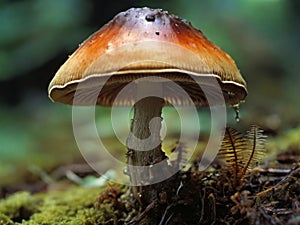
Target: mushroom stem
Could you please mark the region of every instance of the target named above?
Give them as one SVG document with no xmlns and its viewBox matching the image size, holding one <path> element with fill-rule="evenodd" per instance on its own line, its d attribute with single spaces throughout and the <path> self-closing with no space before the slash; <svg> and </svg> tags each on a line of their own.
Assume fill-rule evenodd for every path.
<svg viewBox="0 0 300 225">
<path fill-rule="evenodd" d="M 158 97 L 146 97 L 137 102 L 134 106 L 134 117 L 132 121 L 131 128 L 131 132 L 127 140 L 128 153 L 127 154 L 127 162 L 129 166 L 128 170 L 131 182 L 131 185 L 136 186 L 148 185 L 151 184 L 152 171 L 151 170 L 151 165 L 158 163 L 167 158 L 164 153 L 161 149 L 161 141 L 160 134 L 162 118 L 161 116 L 164 100 Z M 142 192 L 142 188 L 140 188 L 141 191 L 138 193 L 134 193 L 134 195 L 144 195 Z M 133 192 L 137 192 L 137 188 L 133 188 Z M 130 168 L 130 165 L 135 166 Z"/>
</svg>

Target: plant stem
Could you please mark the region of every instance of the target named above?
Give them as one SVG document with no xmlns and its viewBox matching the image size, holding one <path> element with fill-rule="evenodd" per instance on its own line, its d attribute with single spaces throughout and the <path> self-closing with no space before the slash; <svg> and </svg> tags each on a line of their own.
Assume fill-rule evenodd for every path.
<svg viewBox="0 0 300 225">
<path fill-rule="evenodd" d="M 163 99 L 156 97 L 146 97 L 137 102 L 134 106 L 134 117 L 131 126 L 131 132 L 127 140 L 127 145 L 128 149 L 127 158 L 127 164 L 140 167 L 130 167 L 129 172 L 131 183 L 134 186 L 140 186 L 138 192 L 136 188 L 133 188 L 134 195 L 142 196 L 157 195 L 157 190 L 151 191 L 154 193 L 145 193 L 145 188 L 141 187 L 144 185 L 150 185 L 151 183 L 152 176 L 155 176 L 155 171 L 151 171 L 151 166 L 167 158 L 161 148 L 161 141 L 160 134 L 162 118 L 161 119 L 162 108 L 164 103 Z M 145 199 L 146 205 L 150 200 Z"/>
</svg>

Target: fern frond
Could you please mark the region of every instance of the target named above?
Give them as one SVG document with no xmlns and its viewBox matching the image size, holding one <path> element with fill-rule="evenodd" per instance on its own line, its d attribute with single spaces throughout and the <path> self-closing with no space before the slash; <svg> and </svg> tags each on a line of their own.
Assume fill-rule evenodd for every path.
<svg viewBox="0 0 300 225">
<path fill-rule="evenodd" d="M 242 134 L 233 128 L 227 127 L 225 131 L 225 135 L 219 152 L 219 159 L 225 163 L 227 169 L 233 176 L 233 183 L 235 184 L 239 181 L 240 174 L 243 169 L 243 156 L 242 152 L 246 145 L 247 145 L 247 141 L 244 139 Z"/>
<path fill-rule="evenodd" d="M 228 127 L 225 129 L 225 133 L 224 137 L 218 156 L 219 160 L 223 161 L 225 164 L 225 168 L 233 177 L 233 186 L 235 187 L 239 186 L 244 179 L 245 174 L 248 170 L 253 168 L 256 164 L 262 157 L 264 153 L 264 145 L 266 136 L 263 134 L 263 130 L 253 125 L 249 131 L 244 135 L 232 128 Z"/>
<path fill-rule="evenodd" d="M 258 127 L 254 125 L 252 125 L 250 130 L 246 133 L 245 137 L 249 143 L 248 146 L 250 147 L 245 151 L 245 155 L 244 158 L 248 158 L 248 159 L 244 168 L 244 174 L 245 174 L 247 170 L 253 169 L 256 165 L 261 159 L 264 155 L 265 153 L 265 141 L 267 136 L 263 134 L 263 130 Z"/>
</svg>

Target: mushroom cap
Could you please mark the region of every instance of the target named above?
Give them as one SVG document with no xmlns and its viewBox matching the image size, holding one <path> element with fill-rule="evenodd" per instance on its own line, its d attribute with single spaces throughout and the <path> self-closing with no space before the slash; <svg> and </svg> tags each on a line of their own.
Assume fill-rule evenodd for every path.
<svg viewBox="0 0 300 225">
<path fill-rule="evenodd" d="M 190 97 L 196 106 L 208 106 L 207 98 L 208 92 L 213 95 L 214 89 L 220 89 L 226 103 L 232 105 L 237 104 L 245 98 L 247 94 L 246 84 L 232 58 L 207 39 L 200 30 L 196 29 L 187 21 L 160 9 L 138 8 L 132 8 L 116 15 L 113 19 L 83 42 L 78 48 L 58 70 L 50 84 L 48 90 L 50 99 L 66 104 L 75 105 L 90 105 L 94 104 L 108 106 L 114 104 L 118 105 L 131 106 L 137 101 L 136 88 L 132 88 L 126 95 L 116 98 L 121 90 L 130 83 L 138 84 L 137 79 L 142 78 L 154 83 L 158 82 L 162 83 L 162 94 L 167 104 L 180 105 L 188 105 L 192 102 L 186 100 L 185 95 L 179 94 L 173 84 L 178 84 Z M 164 78 L 162 82 L 156 79 L 158 77 Z M 202 91 L 210 86 L 210 91 Z M 211 80 L 215 80 L 215 85 L 211 84 Z"/>
</svg>

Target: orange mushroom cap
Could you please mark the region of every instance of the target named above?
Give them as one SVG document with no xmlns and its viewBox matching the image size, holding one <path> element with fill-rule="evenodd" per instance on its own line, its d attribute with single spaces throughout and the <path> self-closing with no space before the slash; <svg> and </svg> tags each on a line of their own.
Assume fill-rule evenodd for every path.
<svg viewBox="0 0 300 225">
<path fill-rule="evenodd" d="M 88 97 L 89 93 L 94 92 L 97 86 L 101 86 L 95 103 L 99 105 L 111 106 L 119 91 L 129 83 L 137 79 L 147 77 L 151 82 L 151 78 L 157 76 L 165 78 L 179 85 L 189 94 L 195 105 L 202 106 L 208 105 L 204 94 L 197 82 L 207 84 L 211 78 L 215 78 L 223 94 L 226 104 L 237 104 L 247 96 L 246 84 L 232 58 L 208 40 L 200 30 L 196 29 L 188 22 L 159 9 L 139 8 L 132 8 L 118 14 L 109 22 L 85 41 L 78 48 L 60 68 L 55 75 L 49 86 L 49 96 L 52 100 L 67 104 L 84 105 L 92 104 Z M 184 103 L 184 99 L 178 99 L 175 93 L 168 89 L 168 84 L 163 85 L 163 95 L 171 104 L 180 105 Z M 135 103 L 135 98 L 133 94 L 125 97 L 119 105 L 131 105 Z M 73 101 L 77 89 L 80 89 L 81 101 Z"/>
</svg>

